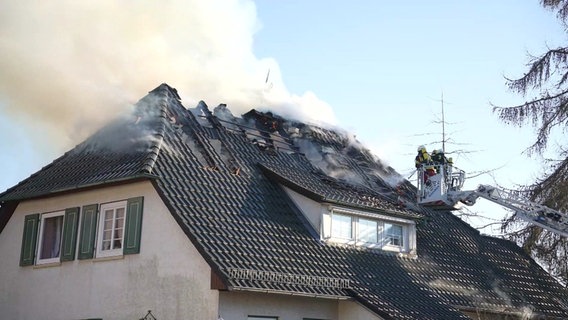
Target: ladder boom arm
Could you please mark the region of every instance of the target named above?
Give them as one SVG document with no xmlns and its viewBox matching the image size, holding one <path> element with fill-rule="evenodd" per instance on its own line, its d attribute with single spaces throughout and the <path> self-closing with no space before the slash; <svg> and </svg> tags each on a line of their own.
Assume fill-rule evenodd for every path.
<svg viewBox="0 0 568 320">
<path fill-rule="evenodd" d="M 563 236 L 568 237 L 568 214 L 550 208 L 541 204 L 535 203 L 519 197 L 512 193 L 489 185 L 480 185 L 476 190 L 468 191 L 458 191 L 448 196 L 454 201 L 461 202 L 469 206 L 474 205 L 476 201 L 479 197 L 483 198 L 514 211 L 519 217 L 526 221 Z"/>
</svg>

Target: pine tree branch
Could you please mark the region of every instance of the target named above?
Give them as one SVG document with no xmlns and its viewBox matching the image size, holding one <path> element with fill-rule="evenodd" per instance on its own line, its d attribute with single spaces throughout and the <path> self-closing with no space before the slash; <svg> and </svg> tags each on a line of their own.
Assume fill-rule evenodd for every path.
<svg viewBox="0 0 568 320">
<path fill-rule="evenodd" d="M 529 63 L 530 67 L 529 71 L 520 78 L 518 79 L 507 79 L 509 89 L 519 93 L 525 95 L 529 89 L 539 89 L 548 82 L 554 71 L 565 66 L 568 59 L 568 47 L 560 47 L 555 49 L 551 49 L 541 56 L 539 57 L 532 57 Z"/>
</svg>

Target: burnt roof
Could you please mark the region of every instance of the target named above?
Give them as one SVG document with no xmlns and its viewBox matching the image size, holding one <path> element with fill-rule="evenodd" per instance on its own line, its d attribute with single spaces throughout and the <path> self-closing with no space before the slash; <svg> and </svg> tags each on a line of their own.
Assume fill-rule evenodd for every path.
<svg viewBox="0 0 568 320">
<path fill-rule="evenodd" d="M 0 195 L 0 201 L 20 200 L 114 181 L 150 177 L 158 193 L 184 232 L 231 290 L 253 290 L 339 298 L 353 298 L 385 319 L 469 319 L 457 309 L 516 314 L 525 311 L 557 318 L 568 318 L 566 291 L 533 260 L 512 242 L 482 235 L 450 212 L 401 208 L 397 201 L 399 196 L 413 196 L 412 186 L 342 132 L 284 119 L 275 115 L 254 110 L 241 117 L 236 117 L 222 104 L 212 112 L 202 101 L 194 109 L 185 109 L 174 89 L 163 83 L 139 102 L 134 117 L 119 120 L 117 128 L 112 124 L 35 174 Z M 384 214 L 414 219 L 417 225 L 417 257 L 404 257 L 364 248 L 328 244 L 315 237 L 279 184 L 289 187 L 315 200 L 378 211 Z M 118 130 L 110 136 L 123 135 L 123 145 L 118 148 L 103 143 L 95 137 L 109 135 L 108 130 Z"/>
<path fill-rule="evenodd" d="M 158 153 L 163 130 L 164 123 L 162 119 L 166 117 L 166 104 L 157 100 L 153 96 L 149 96 L 139 102 L 135 112 L 119 118 L 110 123 L 83 142 L 26 179 L 0 194 L 0 201 L 27 199 L 111 183 L 120 183 L 136 179 L 153 178 L 151 171 Z"/>
</svg>

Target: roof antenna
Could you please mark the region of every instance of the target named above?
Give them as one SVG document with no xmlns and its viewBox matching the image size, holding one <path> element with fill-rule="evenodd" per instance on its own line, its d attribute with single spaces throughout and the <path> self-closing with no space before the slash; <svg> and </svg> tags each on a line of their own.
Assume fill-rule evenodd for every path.
<svg viewBox="0 0 568 320">
<path fill-rule="evenodd" d="M 445 140 L 446 142 L 445 135 L 445 121 L 444 106 L 444 102 L 443 91 L 442 89 L 441 96 L 441 100 L 442 118 L 442 151 L 445 155 Z"/>
</svg>

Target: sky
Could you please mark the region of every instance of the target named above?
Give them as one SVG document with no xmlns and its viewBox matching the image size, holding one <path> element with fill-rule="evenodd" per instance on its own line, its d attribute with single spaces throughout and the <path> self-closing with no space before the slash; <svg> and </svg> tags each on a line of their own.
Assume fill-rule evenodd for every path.
<svg viewBox="0 0 568 320">
<path fill-rule="evenodd" d="M 470 175 L 464 189 L 475 189 L 480 183 L 509 187 L 534 181 L 542 173 L 543 159 L 538 157 L 529 158 L 522 153 L 534 140 L 532 127 L 516 128 L 501 123 L 490 105 L 508 106 L 521 103 L 524 98 L 507 90 L 505 77 L 514 78 L 523 75 L 530 54 L 536 55 L 566 42 L 565 32 L 553 13 L 542 8 L 537 0 L 465 1 L 350 1 L 275 1 L 223 0 L 201 1 L 81 1 L 54 0 L 49 2 L 0 0 L 0 163 L 0 191 L 13 186 L 79 143 L 108 120 L 131 109 L 133 103 L 164 81 L 178 89 L 185 107 L 192 107 L 201 99 L 212 107 L 225 102 L 236 115 L 254 108 L 269 108 L 282 115 L 309 119 L 344 128 L 351 132 L 385 162 L 406 177 L 412 177 L 414 156 L 419 145 L 425 145 L 429 150 L 442 148 L 442 108 L 445 120 L 446 148 L 456 165 Z M 497 206 L 480 202 L 470 209 L 482 215 L 498 220 L 506 213 Z M 475 219 L 469 221 L 478 227 L 492 221 Z M 490 234 L 499 230 L 483 229 Z"/>
<path fill-rule="evenodd" d="M 531 127 L 519 128 L 504 125 L 492 111 L 491 103 L 501 106 L 515 105 L 523 101 L 522 97 L 507 90 L 505 78 L 519 77 L 525 72 L 529 54 L 535 55 L 565 42 L 565 33 L 553 13 L 542 8 L 537 1 L 507 1 L 360 1 L 344 7 L 343 2 L 293 1 L 281 2 L 277 5 L 269 1 L 257 2 L 257 13 L 262 25 L 254 41 L 255 53 L 261 56 L 273 56 L 279 63 L 284 81 L 292 92 L 313 91 L 318 97 L 331 105 L 341 126 L 350 130 L 382 159 L 407 178 L 413 173 L 416 148 L 423 143 L 429 150 L 442 148 L 442 107 L 444 111 L 446 139 L 450 140 L 445 146 L 457 166 L 465 171 L 468 177 L 464 189 L 473 190 L 481 183 L 509 187 L 532 182 L 542 173 L 542 159 L 538 157 L 529 158 L 522 153 L 534 140 L 534 131 Z M 501 219 L 506 213 L 501 207 L 480 199 L 470 210 L 493 219 Z M 494 221 L 487 219 L 470 219 L 470 223 L 480 226 Z M 498 233 L 498 228 L 482 230 L 488 233 Z"/>
</svg>

